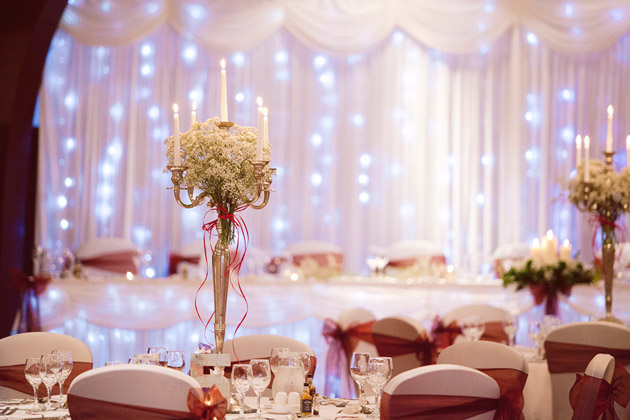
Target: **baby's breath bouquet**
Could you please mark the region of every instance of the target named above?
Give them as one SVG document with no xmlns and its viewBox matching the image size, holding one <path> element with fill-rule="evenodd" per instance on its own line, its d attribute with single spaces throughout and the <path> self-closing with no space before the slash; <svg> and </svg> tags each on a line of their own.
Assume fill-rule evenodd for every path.
<svg viewBox="0 0 630 420">
<path fill-rule="evenodd" d="M 232 215 L 251 197 L 256 196 L 256 180 L 251 162 L 256 157 L 257 131 L 254 127 L 246 127 L 235 124 L 230 132 L 219 128 L 219 118 L 215 117 L 202 122 L 195 122 L 188 132 L 182 133 L 180 137 L 182 164 L 186 169 L 184 173 L 184 184 L 203 191 L 210 196 L 210 206 L 217 210 L 221 227 L 219 240 L 229 244 L 234 241 L 236 233 L 232 222 L 233 218 L 221 218 L 223 214 Z M 165 140 L 168 165 L 173 165 L 173 151 L 174 137 L 170 136 Z M 266 141 L 263 145 L 263 160 L 270 160 L 271 147 Z"/>
</svg>

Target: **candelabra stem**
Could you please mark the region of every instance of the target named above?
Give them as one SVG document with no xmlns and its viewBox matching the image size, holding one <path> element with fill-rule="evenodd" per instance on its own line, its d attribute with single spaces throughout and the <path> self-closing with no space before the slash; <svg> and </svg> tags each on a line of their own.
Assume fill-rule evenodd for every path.
<svg viewBox="0 0 630 420">
<path fill-rule="evenodd" d="M 614 245 L 614 227 L 602 224 L 602 254 L 603 270 L 605 290 L 605 296 L 606 316 L 601 320 L 620 323 L 622 322 L 612 315 L 612 295 L 614 275 L 615 243 Z"/>
<path fill-rule="evenodd" d="M 222 354 L 226 328 L 226 315 L 227 299 L 229 284 L 229 277 L 230 253 L 228 244 L 222 239 L 221 230 L 221 224 L 217 222 L 217 229 L 219 238 L 213 250 L 212 261 L 214 296 L 215 319 L 214 326 L 214 331 L 216 347 L 215 353 Z"/>
</svg>

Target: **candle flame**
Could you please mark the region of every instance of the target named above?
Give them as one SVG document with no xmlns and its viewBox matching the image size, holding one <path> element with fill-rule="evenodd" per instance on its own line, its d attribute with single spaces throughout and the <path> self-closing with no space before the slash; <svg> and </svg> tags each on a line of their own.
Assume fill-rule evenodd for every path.
<svg viewBox="0 0 630 420">
<path fill-rule="evenodd" d="M 576 144 L 577 148 L 581 148 L 582 140 L 581 135 L 578 134 L 576 137 Z"/>
<path fill-rule="evenodd" d="M 535 238 L 532 242 L 532 248 L 540 248 L 540 243 L 538 238 Z"/>
<path fill-rule="evenodd" d="M 192 110 L 195 111 L 196 111 L 197 106 L 196 101 L 193 101 L 192 106 Z"/>
<path fill-rule="evenodd" d="M 261 97 L 258 97 L 257 100 L 258 107 L 262 107 L 263 102 Z"/>
<path fill-rule="evenodd" d="M 263 109 L 263 114 L 264 118 L 267 118 L 268 116 L 268 109 L 269 108 L 265 107 Z"/>
<path fill-rule="evenodd" d="M 585 149 L 589 149 L 590 145 L 590 140 L 589 136 L 585 136 L 584 139 L 584 145 Z"/>
<path fill-rule="evenodd" d="M 179 105 L 175 104 L 174 103 L 173 108 L 174 113 L 178 113 L 178 106 Z"/>
<path fill-rule="evenodd" d="M 223 59 L 221 59 L 220 63 L 222 70 L 225 70 L 225 60 Z"/>
<path fill-rule="evenodd" d="M 553 233 L 551 229 L 547 231 L 546 236 L 548 240 L 554 239 L 553 238 Z"/>
<path fill-rule="evenodd" d="M 570 243 L 568 239 L 566 239 L 562 242 L 564 243 L 562 244 L 564 248 L 568 248 L 570 245 Z"/>
<path fill-rule="evenodd" d="M 608 114 L 611 118 L 613 115 L 613 109 L 612 105 L 609 105 L 607 109 Z"/>
<path fill-rule="evenodd" d="M 630 135 L 628 135 L 626 139 L 626 147 L 629 148 L 630 148 Z"/>
<path fill-rule="evenodd" d="M 132 272 L 127 272 L 126 275 L 127 280 L 131 281 L 132 279 L 133 281 L 134 276 Z"/>
</svg>

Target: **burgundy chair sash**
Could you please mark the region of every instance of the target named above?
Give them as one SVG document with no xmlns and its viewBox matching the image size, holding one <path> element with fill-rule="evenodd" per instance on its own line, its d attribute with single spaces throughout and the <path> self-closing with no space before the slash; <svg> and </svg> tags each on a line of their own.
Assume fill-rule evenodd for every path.
<svg viewBox="0 0 630 420">
<path fill-rule="evenodd" d="M 293 255 L 293 264 L 296 266 L 300 266 L 304 261 L 308 259 L 313 260 L 321 267 L 325 267 L 329 266 L 329 257 L 333 257 L 334 261 L 337 266 L 341 266 L 343 263 L 343 258 L 342 254 L 336 253 L 317 253 L 315 254 L 307 254 Z"/>
<path fill-rule="evenodd" d="M 200 256 L 185 256 L 181 254 L 175 253 L 169 253 L 169 268 L 168 275 L 177 274 L 177 267 L 180 263 L 185 262 L 196 265 L 199 264 Z"/>
<path fill-rule="evenodd" d="M 387 393 L 383 393 L 381 407 L 381 420 L 434 420 L 439 418 L 441 420 L 460 420 L 469 418 L 492 410 L 496 410 L 499 402 L 499 400 L 491 398 L 462 396 L 444 395 L 391 395 Z"/>
<path fill-rule="evenodd" d="M 332 319 L 326 319 L 323 326 L 322 333 L 329 346 L 326 358 L 326 368 L 325 395 L 331 395 L 335 390 L 333 389 L 335 380 L 341 382 L 341 388 L 342 395 L 349 398 L 352 394 L 353 382 L 349 372 L 349 359 L 360 341 L 365 341 L 369 343 L 373 343 L 372 330 L 373 321 L 349 327 L 348 329 L 344 330 Z"/>
<path fill-rule="evenodd" d="M 485 329 L 484 333 L 480 339 L 486 341 L 490 341 L 499 343 L 504 344 L 508 344 L 509 339 L 503 328 L 502 323 L 494 321 L 492 322 L 485 322 Z"/>
<path fill-rule="evenodd" d="M 616 361 L 622 365 L 630 364 L 630 349 L 619 349 L 595 346 L 567 343 L 549 341 L 545 341 L 545 348 L 548 364 L 548 369 L 550 373 L 566 373 L 570 372 L 581 373 L 585 371 L 592 358 L 599 353 L 609 354 L 614 357 Z"/>
<path fill-rule="evenodd" d="M 153 408 L 105 401 L 68 394 L 68 405 L 71 416 L 76 419 L 107 420 L 115 419 L 124 420 L 148 419 L 153 420 L 177 420 L 181 419 L 200 420 L 223 420 L 227 412 L 227 401 L 221 394 L 215 384 L 207 393 L 200 397 L 200 392 L 194 388 L 190 390 L 187 397 L 188 412 Z"/>
<path fill-rule="evenodd" d="M 24 374 L 25 364 L 18 364 L 20 365 L 0 366 L 0 386 L 13 389 L 28 394 L 32 394 L 33 390 L 32 386 L 27 382 Z M 71 373 L 64 383 L 63 388 L 65 393 L 67 393 L 71 383 L 77 376 L 86 371 L 92 369 L 92 362 L 74 362 L 72 371 Z M 52 394 L 59 392 L 58 384 L 56 384 L 51 391 Z"/>
<path fill-rule="evenodd" d="M 452 321 L 448 326 L 444 326 L 443 320 L 436 316 L 434 319 L 431 331 L 431 336 L 438 353 L 442 351 L 445 348 L 453 344 L 457 336 L 462 334 L 461 328 L 456 321 Z M 504 330 L 501 322 L 492 321 L 485 323 L 485 330 L 480 339 L 486 341 L 490 341 L 508 345 L 509 339 Z"/>
<path fill-rule="evenodd" d="M 528 375 L 520 370 L 507 368 L 494 368 L 492 369 L 477 369 L 493 378 L 499 386 L 500 390 L 500 398 L 494 420 L 524 420 L 522 412 L 524 404 L 523 391 Z"/>
<path fill-rule="evenodd" d="M 414 258 L 409 258 L 397 260 L 392 260 L 387 263 L 387 267 L 394 268 L 402 269 L 411 267 L 418 263 L 421 259 L 426 257 L 412 257 Z M 446 257 L 443 255 L 435 255 L 429 257 L 429 266 L 438 265 L 446 265 Z"/>
<path fill-rule="evenodd" d="M 91 258 L 81 260 L 82 265 L 108 271 L 124 274 L 128 272 L 135 274 L 137 274 L 137 268 L 134 262 L 134 257 L 138 255 L 136 251 L 123 251 Z"/>
<path fill-rule="evenodd" d="M 416 354 L 417 359 L 421 362 L 422 365 L 427 365 L 433 363 L 437 355 L 434 345 L 425 330 L 419 336 L 412 340 L 380 334 L 372 332 L 373 341 L 380 356 L 393 357 L 409 354 Z"/>
<path fill-rule="evenodd" d="M 630 375 L 620 363 L 616 362 L 611 385 L 602 379 L 586 375 L 577 374 L 575 382 L 569 393 L 569 399 L 574 411 L 573 420 L 596 420 L 603 414 L 602 420 L 619 420 L 614 407 L 615 402 L 626 408 L 630 400 Z"/>
<path fill-rule="evenodd" d="M 51 280 L 51 276 L 27 276 L 23 271 L 13 267 L 10 271 L 10 280 L 15 290 L 19 292 L 21 300 L 21 308 L 18 329 L 18 333 L 41 331 L 41 322 L 39 308 L 39 295 L 44 292 Z"/>
</svg>

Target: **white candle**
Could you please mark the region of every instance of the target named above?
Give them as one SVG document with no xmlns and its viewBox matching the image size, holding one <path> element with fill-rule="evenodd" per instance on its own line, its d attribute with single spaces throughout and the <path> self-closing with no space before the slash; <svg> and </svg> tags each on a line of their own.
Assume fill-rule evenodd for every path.
<svg viewBox="0 0 630 420">
<path fill-rule="evenodd" d="M 196 101 L 193 101 L 192 105 L 191 118 L 191 128 L 196 121 Z"/>
<path fill-rule="evenodd" d="M 221 59 L 221 69 L 222 67 L 221 74 L 221 122 L 225 122 L 229 121 L 228 118 L 227 97 L 226 76 L 225 64 L 225 60 Z"/>
<path fill-rule="evenodd" d="M 576 169 L 580 166 L 582 158 L 582 142 L 581 135 L 577 134 L 575 142 L 576 142 Z"/>
<path fill-rule="evenodd" d="M 175 138 L 174 143 L 174 166 L 181 166 L 180 138 L 179 137 L 179 124 L 178 105 L 174 104 L 173 108 L 174 114 L 174 134 Z"/>
<path fill-rule="evenodd" d="M 585 136 L 584 139 L 585 158 L 584 173 L 584 182 L 590 182 L 589 163 L 589 157 L 590 141 L 589 136 Z"/>
<path fill-rule="evenodd" d="M 535 238 L 532 243 L 531 247 L 530 248 L 531 258 L 534 264 L 538 265 L 540 260 L 540 256 L 541 250 L 539 240 L 538 238 Z"/>
<path fill-rule="evenodd" d="M 557 260 L 558 246 L 558 239 L 553 234 L 552 230 L 548 230 L 546 236 L 547 247 L 546 250 L 547 260 L 549 264 L 555 264 Z"/>
<path fill-rule="evenodd" d="M 560 249 L 560 260 L 566 262 L 570 261 L 571 257 L 572 246 L 571 245 L 568 239 L 565 239 L 562 244 L 562 245 Z"/>
<path fill-rule="evenodd" d="M 258 96 L 257 101 L 258 107 L 257 138 L 256 160 L 262 160 L 262 143 L 264 135 L 263 111 L 262 103 L 262 98 Z"/>
<path fill-rule="evenodd" d="M 607 136 L 606 139 L 606 152 L 612 152 L 612 146 L 613 142 L 612 131 L 613 109 L 612 105 L 609 105 L 607 110 L 608 114 Z"/>
<path fill-rule="evenodd" d="M 627 162 L 625 166 L 630 167 L 630 135 L 628 135 L 626 139 L 626 158 Z"/>
<path fill-rule="evenodd" d="M 269 140 L 268 118 L 268 108 L 264 107 L 263 110 L 263 123 L 264 133 L 263 140 L 263 144 L 268 144 Z"/>
</svg>

